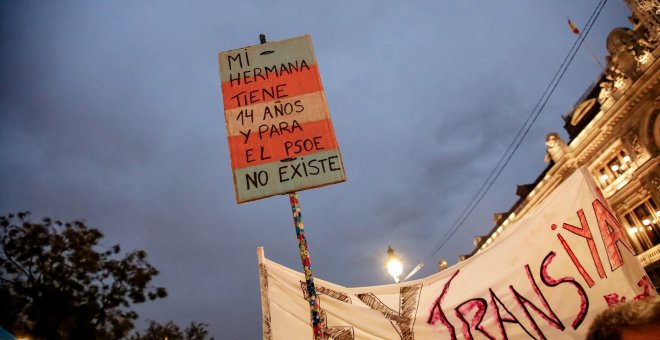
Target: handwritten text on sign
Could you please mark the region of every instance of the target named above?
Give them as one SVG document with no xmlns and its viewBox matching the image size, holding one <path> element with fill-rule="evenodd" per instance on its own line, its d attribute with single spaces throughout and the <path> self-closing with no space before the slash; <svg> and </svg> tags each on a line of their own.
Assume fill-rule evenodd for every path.
<svg viewBox="0 0 660 340">
<path fill-rule="evenodd" d="M 223 52 L 219 54 L 220 71 L 225 115 L 234 181 L 238 203 L 345 181 L 345 172 L 335 136 L 312 47 L 310 35 Z"/>
</svg>

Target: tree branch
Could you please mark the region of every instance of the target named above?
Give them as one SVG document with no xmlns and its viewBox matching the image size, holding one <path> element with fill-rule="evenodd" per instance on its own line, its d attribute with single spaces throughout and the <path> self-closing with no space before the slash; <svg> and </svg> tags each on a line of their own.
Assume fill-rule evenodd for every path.
<svg viewBox="0 0 660 340">
<path fill-rule="evenodd" d="M 33 280 L 33 279 L 32 275 L 31 275 L 10 256 L 9 255 L 6 250 L 3 244 L 3 252 L 5 256 L 13 265 L 19 269 L 26 275 L 28 279 Z"/>
</svg>

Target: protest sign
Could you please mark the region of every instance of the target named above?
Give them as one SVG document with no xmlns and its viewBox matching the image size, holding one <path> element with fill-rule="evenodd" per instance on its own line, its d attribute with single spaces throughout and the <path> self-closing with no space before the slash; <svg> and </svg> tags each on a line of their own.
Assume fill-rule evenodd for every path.
<svg viewBox="0 0 660 340">
<path fill-rule="evenodd" d="M 219 60 L 225 116 L 237 203 L 241 203 L 280 194 L 288 193 L 345 181 L 345 171 L 334 132 L 310 36 L 309 35 L 219 53 Z"/>
</svg>

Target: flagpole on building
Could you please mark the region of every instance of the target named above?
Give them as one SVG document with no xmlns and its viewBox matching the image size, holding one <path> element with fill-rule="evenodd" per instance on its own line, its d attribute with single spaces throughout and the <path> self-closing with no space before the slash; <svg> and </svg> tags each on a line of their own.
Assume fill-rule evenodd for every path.
<svg viewBox="0 0 660 340">
<path fill-rule="evenodd" d="M 298 242 L 298 246 L 305 276 L 307 292 L 306 296 L 310 306 L 310 313 L 315 340 L 325 340 L 321 318 L 320 302 L 317 296 L 312 274 L 311 263 L 308 247 L 304 231 L 304 227 L 298 197 L 296 192 L 291 192 L 289 195 L 294 225 Z M 261 44 L 267 43 L 266 36 L 260 33 L 259 38 Z"/>
<path fill-rule="evenodd" d="M 589 52 L 591 56 L 594 60 L 600 67 L 601 69 L 605 69 L 605 68 L 598 58 L 593 49 L 587 40 L 585 35 L 583 39 L 583 41 Z M 570 18 L 567 18 L 568 24 L 570 28 L 573 33 L 579 36 L 580 32 L 579 28 L 577 28 Z"/>
<path fill-rule="evenodd" d="M 592 57 L 595 61 L 600 67 L 601 69 L 605 69 L 605 68 L 601 62 L 599 60 L 594 51 L 589 43 L 585 37 L 584 43 Z"/>
</svg>

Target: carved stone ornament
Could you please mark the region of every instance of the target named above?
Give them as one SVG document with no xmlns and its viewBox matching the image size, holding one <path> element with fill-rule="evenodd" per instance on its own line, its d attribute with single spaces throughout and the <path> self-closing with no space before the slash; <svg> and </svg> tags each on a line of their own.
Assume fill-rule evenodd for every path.
<svg viewBox="0 0 660 340">
<path fill-rule="evenodd" d="M 623 77 L 629 77 L 635 79 L 639 76 L 637 68 L 637 61 L 634 49 L 636 42 L 633 35 L 633 31 L 627 28 L 620 27 L 612 30 L 608 35 L 606 43 L 607 49 L 610 55 L 608 61 L 607 71 L 614 74 L 611 75 L 613 79 L 619 79 Z"/>
<path fill-rule="evenodd" d="M 631 133 L 630 143 L 633 151 L 638 159 L 642 157 L 644 154 L 644 150 L 640 143 L 639 138 L 636 133 Z"/>
<path fill-rule="evenodd" d="M 613 86 L 611 81 L 604 81 L 599 84 L 599 86 L 601 89 L 598 96 L 598 102 L 602 105 L 610 98 L 612 97 L 612 88 Z"/>
<path fill-rule="evenodd" d="M 642 187 L 642 190 L 640 190 L 640 194 L 642 191 L 644 195 L 649 195 L 655 199 L 660 199 L 660 177 L 657 172 L 645 178 L 640 178 L 640 183 Z"/>
<path fill-rule="evenodd" d="M 566 144 L 559 135 L 558 133 L 552 132 L 554 133 L 549 133 L 546 137 L 545 143 L 548 154 L 555 163 L 556 163 L 568 152 L 568 148 Z"/>
<path fill-rule="evenodd" d="M 655 174 L 651 177 L 650 181 L 651 185 L 650 189 L 653 190 L 654 190 L 655 195 L 660 195 L 660 176 L 659 176 L 656 174 Z"/>
<path fill-rule="evenodd" d="M 638 24 L 646 34 L 648 39 L 652 43 L 657 43 L 660 38 L 660 0 L 625 0 L 632 11 L 634 16 L 633 19 L 634 19 L 633 23 Z"/>
</svg>

